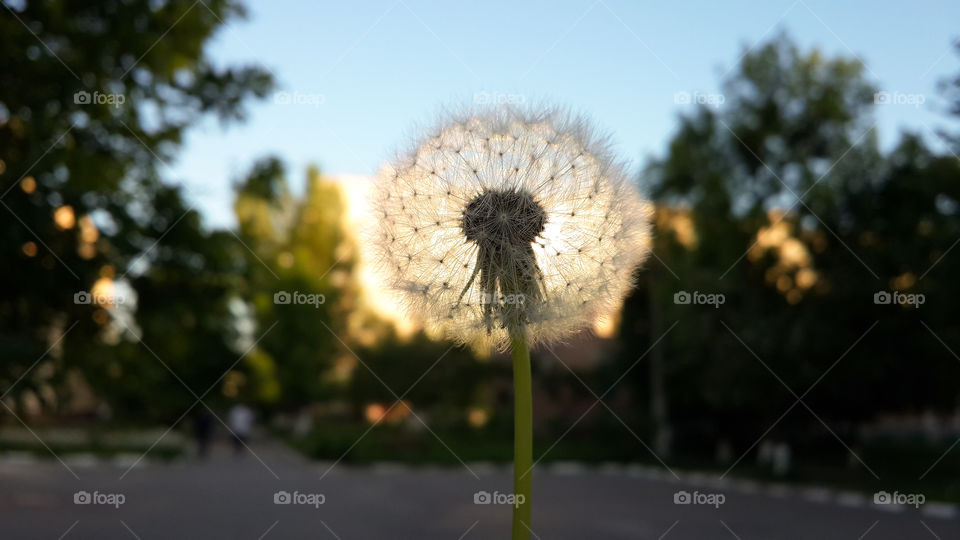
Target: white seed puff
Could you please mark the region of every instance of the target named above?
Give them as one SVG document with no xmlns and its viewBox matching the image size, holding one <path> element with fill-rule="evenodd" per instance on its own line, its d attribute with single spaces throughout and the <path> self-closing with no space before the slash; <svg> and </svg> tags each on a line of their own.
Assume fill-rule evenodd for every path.
<svg viewBox="0 0 960 540">
<path fill-rule="evenodd" d="M 524 335 L 531 344 L 555 341 L 593 323 L 598 317 L 614 313 L 631 285 L 634 272 L 650 252 L 649 220 L 653 209 L 628 181 L 623 166 L 612 157 L 604 142 L 596 138 L 585 122 L 559 110 L 535 111 L 502 107 L 452 116 L 419 140 L 413 150 L 380 170 L 372 194 L 371 206 L 375 223 L 368 247 L 387 286 L 398 292 L 408 313 L 453 340 L 476 346 L 508 347 L 511 335 Z"/>
</svg>

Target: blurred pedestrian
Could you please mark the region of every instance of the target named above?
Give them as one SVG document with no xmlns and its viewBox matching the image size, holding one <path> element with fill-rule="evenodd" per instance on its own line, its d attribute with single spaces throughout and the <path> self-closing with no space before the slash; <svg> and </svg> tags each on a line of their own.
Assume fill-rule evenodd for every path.
<svg viewBox="0 0 960 540">
<path fill-rule="evenodd" d="M 194 434 L 197 446 L 197 456 L 202 459 L 206 457 L 208 453 L 210 441 L 213 429 L 213 416 L 206 408 L 202 408 L 194 418 Z"/>
<path fill-rule="evenodd" d="M 248 441 L 253 426 L 254 418 L 254 414 L 252 410 L 242 403 L 237 403 L 229 411 L 228 423 L 233 436 L 235 453 L 239 454 Z"/>
</svg>

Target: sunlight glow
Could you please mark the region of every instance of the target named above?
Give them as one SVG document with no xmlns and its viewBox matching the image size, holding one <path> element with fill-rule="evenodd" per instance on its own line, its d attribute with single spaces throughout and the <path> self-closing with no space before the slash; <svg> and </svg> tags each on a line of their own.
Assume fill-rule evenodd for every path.
<svg viewBox="0 0 960 540">
<path fill-rule="evenodd" d="M 378 285 L 379 281 L 370 261 L 365 260 L 363 250 L 358 250 L 357 278 L 360 289 L 360 304 L 385 320 L 394 324 L 400 337 L 409 337 L 418 329 L 417 325 L 402 314 L 401 307 L 395 296 Z M 331 178 L 338 182 L 346 201 L 346 230 L 353 235 L 354 242 L 362 242 L 361 231 L 371 225 L 368 202 L 368 194 L 373 182 L 370 177 L 359 175 L 332 175 Z"/>
</svg>

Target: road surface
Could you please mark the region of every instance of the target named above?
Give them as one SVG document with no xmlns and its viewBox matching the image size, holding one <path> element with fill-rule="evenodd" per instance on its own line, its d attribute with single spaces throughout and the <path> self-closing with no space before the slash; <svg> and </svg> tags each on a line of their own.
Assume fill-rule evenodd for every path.
<svg viewBox="0 0 960 540">
<path fill-rule="evenodd" d="M 251 451 L 236 457 L 222 446 L 206 461 L 187 460 L 167 465 L 130 456 L 108 462 L 84 458 L 37 460 L 6 458 L 0 460 L 0 538 L 7 539 L 274 539 L 299 538 L 332 539 L 497 539 L 510 537 L 510 506 L 506 504 L 476 504 L 476 500 L 503 502 L 512 480 L 508 467 L 476 464 L 453 468 L 382 466 L 354 467 L 343 464 L 309 462 L 275 443 L 261 440 L 251 443 Z M 920 508 L 873 504 L 872 497 L 819 490 L 800 490 L 735 482 L 718 482 L 706 477 L 680 473 L 680 482 L 664 471 L 635 467 L 580 467 L 570 464 L 539 467 L 534 478 L 533 539 L 724 539 L 855 540 L 960 538 L 960 521 L 955 508 L 929 503 Z"/>
</svg>

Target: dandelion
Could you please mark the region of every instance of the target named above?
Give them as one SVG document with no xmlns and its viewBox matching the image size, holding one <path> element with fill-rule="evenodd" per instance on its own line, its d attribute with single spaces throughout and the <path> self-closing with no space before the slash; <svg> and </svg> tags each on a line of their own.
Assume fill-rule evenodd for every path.
<svg viewBox="0 0 960 540">
<path fill-rule="evenodd" d="M 556 111 L 533 113 L 504 108 L 453 118 L 421 141 L 414 150 L 381 172 L 372 199 L 378 225 L 374 241 L 377 260 L 389 283 L 399 293 L 410 314 L 461 343 L 505 349 L 514 334 L 524 335 L 530 345 L 558 340 L 616 309 L 632 282 L 632 274 L 648 253 L 650 205 L 640 200 L 620 164 L 613 160 L 602 141 L 596 140 L 585 123 Z"/>
<path fill-rule="evenodd" d="M 615 311 L 632 283 L 633 273 L 650 251 L 649 220 L 652 209 L 628 182 L 624 168 L 584 121 L 557 110 L 529 111 L 505 107 L 451 117 L 417 143 L 411 151 L 380 171 L 371 201 L 377 225 L 370 244 L 388 285 L 398 292 L 409 314 L 453 340 L 479 347 L 513 348 L 515 388 L 515 492 L 526 498 L 514 514 L 514 538 L 525 537 L 529 526 L 532 432 L 530 388 L 529 346 L 557 341 Z"/>
</svg>

